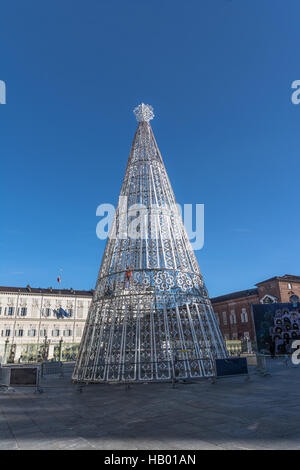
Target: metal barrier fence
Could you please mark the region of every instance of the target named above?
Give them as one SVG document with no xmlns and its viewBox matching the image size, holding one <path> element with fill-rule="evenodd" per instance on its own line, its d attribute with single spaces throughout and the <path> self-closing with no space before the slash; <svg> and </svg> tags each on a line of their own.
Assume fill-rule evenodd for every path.
<svg viewBox="0 0 300 470">
<path fill-rule="evenodd" d="M 49 361 L 49 362 L 46 361 L 41 364 L 41 373 L 42 377 L 44 377 L 48 375 L 71 376 L 75 365 L 74 361 L 70 362 L 54 361 L 53 362 Z"/>
<path fill-rule="evenodd" d="M 72 376 L 73 371 L 75 366 L 75 361 L 71 361 L 73 362 L 63 362 L 62 364 L 63 370 L 63 374 L 67 376 Z"/>
<path fill-rule="evenodd" d="M 89 381 L 72 380 L 72 373 L 76 362 L 49 362 L 51 361 L 36 365 L 40 371 L 35 388 L 35 393 L 40 393 L 64 387 L 70 387 L 76 392 L 82 392 L 85 388 Z M 236 359 L 241 360 L 243 356 L 247 360 L 248 374 L 237 372 L 235 376 L 245 375 L 245 380 L 250 380 L 255 377 L 265 377 L 275 375 L 285 369 L 299 367 L 292 363 L 291 358 L 284 355 L 275 357 L 259 354 L 248 354 L 244 353 Z M 33 365 L 26 365 L 19 365 L 15 366 L 7 365 L 0 369 L 0 393 L 8 393 L 17 391 L 10 384 L 10 368 L 25 369 Z M 197 377 L 176 377 L 172 374 L 169 380 L 151 380 L 146 383 L 171 383 L 173 388 L 176 388 L 175 384 L 185 383 L 186 384 L 198 382 L 201 378 Z M 142 383 L 144 381 L 126 379 L 118 382 L 118 385 L 125 385 L 125 390 L 129 389 L 131 385 Z M 214 364 L 212 375 L 204 377 L 201 379 L 210 379 L 212 384 L 216 383 L 218 378 L 222 378 L 222 374 L 218 374 Z M 117 382 L 113 380 L 104 382 L 108 385 Z M 226 361 L 230 362 L 233 358 L 229 357 Z M 230 374 L 224 374 L 230 378 Z M 20 382 L 18 385 L 23 386 Z"/>
<path fill-rule="evenodd" d="M 35 392 L 42 393 L 42 388 L 40 387 L 41 375 L 41 369 L 40 364 L 34 364 L 21 365 L 7 364 L 9 365 L 0 366 L 0 386 L 2 390 L 4 389 L 14 391 L 14 387 L 31 387 L 35 388 Z"/>
<path fill-rule="evenodd" d="M 0 365 L 0 388 L 1 386 L 5 387 L 9 387 L 10 383 L 10 369 L 6 367 L 1 367 Z"/>
<path fill-rule="evenodd" d="M 54 362 L 43 362 L 41 365 L 41 373 L 42 377 L 45 377 L 47 375 L 55 375 L 60 374 L 58 375 L 62 376 L 64 375 L 63 368 L 63 363 L 60 361 L 56 361 Z"/>
<path fill-rule="evenodd" d="M 7 383 L 6 370 L 10 367 L 21 368 L 32 367 L 34 366 L 40 368 L 42 378 L 53 375 L 57 375 L 61 377 L 71 377 L 75 366 L 75 361 L 70 362 L 54 361 L 46 361 L 42 363 L 28 364 L 8 365 L 0 366 L 0 386 Z M 276 355 L 274 358 L 270 355 L 266 355 L 255 353 L 250 354 L 244 353 L 240 353 L 234 357 L 246 358 L 248 366 L 252 367 L 252 371 L 263 372 L 269 370 L 275 370 L 282 366 L 287 367 L 297 367 L 292 364 L 291 357 L 287 355 Z M 211 363 L 211 373 L 203 376 L 203 378 L 208 377 L 213 377 L 215 374 L 215 370 L 214 361 L 209 358 L 197 358 L 197 361 L 201 359 Z M 199 378 L 198 376 L 182 375 L 177 376 L 177 374 L 171 371 L 170 379 L 174 378 L 176 380 L 195 378 Z M 174 364 L 186 361 L 184 360 L 177 359 Z M 125 367 L 123 373 L 126 377 L 126 372 L 128 372 Z M 131 381 L 131 379 L 127 377 L 124 381 Z M 118 364 L 118 367 L 121 367 L 126 364 Z M 166 378 L 158 380 L 160 382 L 167 379 Z M 231 359 L 233 355 L 229 355 L 228 359 Z M 143 381 L 141 377 L 139 380 Z M 111 381 L 114 382 L 113 378 Z"/>
</svg>

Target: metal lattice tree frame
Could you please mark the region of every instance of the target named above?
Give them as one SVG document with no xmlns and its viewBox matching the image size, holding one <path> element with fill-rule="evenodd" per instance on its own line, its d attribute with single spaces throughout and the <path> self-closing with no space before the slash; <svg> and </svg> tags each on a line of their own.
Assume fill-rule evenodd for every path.
<svg viewBox="0 0 300 470">
<path fill-rule="evenodd" d="M 186 232 L 164 164 L 149 122 L 154 116 L 152 106 L 141 104 L 134 111 L 139 123 L 132 145 L 118 204 L 100 268 L 94 295 L 90 308 L 73 376 L 74 381 L 93 382 L 163 381 L 178 378 L 210 377 L 214 375 L 214 359 L 227 357 L 226 349 L 202 277 L 199 266 Z M 126 224 L 134 214 L 140 222 L 135 228 L 135 236 L 129 233 Z"/>
</svg>

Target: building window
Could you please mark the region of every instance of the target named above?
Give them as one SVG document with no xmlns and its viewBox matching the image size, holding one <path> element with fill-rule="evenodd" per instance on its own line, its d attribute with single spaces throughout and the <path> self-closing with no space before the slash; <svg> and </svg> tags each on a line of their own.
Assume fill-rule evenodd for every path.
<svg viewBox="0 0 300 470">
<path fill-rule="evenodd" d="M 223 320 L 223 324 L 226 325 L 227 325 L 227 316 L 226 312 L 222 312 Z"/>
<path fill-rule="evenodd" d="M 246 339 L 250 339 L 250 335 L 249 332 L 244 332 L 244 338 Z"/>
<path fill-rule="evenodd" d="M 63 331 L 63 336 L 67 336 L 68 337 L 72 336 L 72 330 L 68 329 Z"/>
<path fill-rule="evenodd" d="M 291 290 L 292 290 L 292 284 L 290 283 L 288 283 L 288 289 Z"/>
<path fill-rule="evenodd" d="M 20 316 L 26 316 L 27 314 L 27 308 L 26 307 L 22 307 L 20 310 Z"/>
<path fill-rule="evenodd" d="M 7 330 L 2 330 L 1 332 L 1 336 L 9 337 L 11 333 L 11 330 L 9 329 L 5 329 Z"/>
<path fill-rule="evenodd" d="M 2 307 L 0 307 L 0 316 L 2 312 Z"/>
<path fill-rule="evenodd" d="M 236 324 L 236 315 L 234 310 L 231 310 L 230 317 L 230 323 L 232 324 Z"/>
<path fill-rule="evenodd" d="M 69 310 L 68 308 L 69 317 L 71 318 L 73 315 L 73 310 L 71 307 Z"/>
<path fill-rule="evenodd" d="M 238 334 L 236 333 L 232 333 L 232 340 L 237 340 L 238 338 Z"/>
<path fill-rule="evenodd" d="M 13 316 L 14 312 L 14 307 L 8 307 L 7 314 L 9 316 Z"/>
<path fill-rule="evenodd" d="M 20 330 L 16 330 L 16 336 L 21 337 L 23 336 L 23 329 L 18 329 Z"/>
<path fill-rule="evenodd" d="M 59 329 L 56 329 L 52 330 L 52 336 L 57 337 L 59 336 L 60 332 L 60 330 Z"/>
<path fill-rule="evenodd" d="M 215 316 L 218 324 L 219 326 L 220 324 L 219 314 L 215 312 Z"/>
<path fill-rule="evenodd" d="M 28 336 L 32 337 L 36 336 L 36 330 L 34 329 L 29 329 L 27 335 L 28 333 Z"/>
<path fill-rule="evenodd" d="M 43 337 L 47 336 L 47 330 L 45 329 L 41 329 L 40 332 L 40 336 Z"/>
<path fill-rule="evenodd" d="M 248 315 L 246 309 L 247 308 L 242 308 L 241 318 L 241 322 L 243 323 L 247 323 L 248 321 Z"/>
<path fill-rule="evenodd" d="M 83 318 L 83 311 L 82 307 L 78 307 L 77 312 L 77 318 Z"/>
<path fill-rule="evenodd" d="M 81 337 L 82 333 L 82 328 L 78 327 L 76 329 L 76 337 Z"/>
<path fill-rule="evenodd" d="M 49 317 L 51 313 L 51 309 L 49 308 L 45 308 L 43 312 L 43 316 L 45 317 Z"/>
</svg>

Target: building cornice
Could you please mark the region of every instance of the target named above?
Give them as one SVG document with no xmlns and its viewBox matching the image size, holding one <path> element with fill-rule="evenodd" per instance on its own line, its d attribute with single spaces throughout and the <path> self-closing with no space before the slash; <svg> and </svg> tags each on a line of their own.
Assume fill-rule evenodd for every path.
<svg viewBox="0 0 300 470">
<path fill-rule="evenodd" d="M 90 298 L 93 296 L 94 290 L 92 289 L 88 291 L 84 290 L 67 289 L 63 289 L 43 288 L 36 288 L 29 286 L 25 287 L 5 286 L 0 286 L 0 293 L 5 294 L 11 294 L 34 295 L 57 296 L 67 297 L 65 296 L 72 297 L 86 297 Z"/>
<path fill-rule="evenodd" d="M 259 286 L 268 282 L 276 280 L 280 281 L 289 282 L 299 282 L 300 284 L 300 276 L 285 274 L 287 275 L 281 276 L 275 276 L 271 278 L 267 279 L 256 284 L 254 285 Z"/>
<path fill-rule="evenodd" d="M 258 297 L 258 289 L 256 288 L 252 288 L 254 289 L 250 289 L 242 291 L 234 292 L 226 295 L 215 297 L 210 299 L 213 304 L 218 303 L 224 302 L 228 302 L 230 300 L 237 300 L 241 299 L 245 300 L 250 297 L 254 296 Z"/>
</svg>

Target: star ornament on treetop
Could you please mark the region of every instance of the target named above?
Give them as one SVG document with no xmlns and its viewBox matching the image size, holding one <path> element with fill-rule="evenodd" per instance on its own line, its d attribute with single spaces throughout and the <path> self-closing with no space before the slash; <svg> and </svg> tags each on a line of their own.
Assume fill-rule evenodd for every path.
<svg viewBox="0 0 300 470">
<path fill-rule="evenodd" d="M 154 114 L 153 107 L 149 105 L 142 103 L 134 109 L 134 113 L 138 122 L 148 122 L 154 118 Z"/>
</svg>

